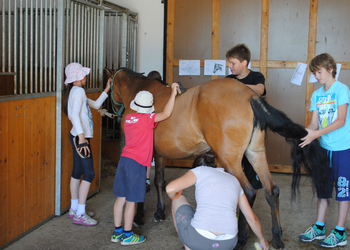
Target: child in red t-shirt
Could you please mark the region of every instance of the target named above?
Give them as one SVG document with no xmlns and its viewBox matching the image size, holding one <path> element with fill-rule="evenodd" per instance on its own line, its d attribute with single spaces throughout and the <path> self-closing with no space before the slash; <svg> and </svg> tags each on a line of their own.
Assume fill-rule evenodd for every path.
<svg viewBox="0 0 350 250">
<path fill-rule="evenodd" d="M 132 228 L 135 211 L 135 206 L 136 202 L 144 202 L 145 198 L 146 188 L 145 184 L 146 178 L 146 167 L 150 167 L 153 154 L 153 139 L 154 129 L 158 122 L 165 120 L 170 116 L 173 110 L 177 92 L 176 88 L 179 86 L 176 82 L 171 85 L 172 91 L 170 98 L 164 108 L 163 112 L 158 113 L 154 113 L 153 96 L 149 91 L 142 91 L 138 92 L 135 98 L 130 104 L 130 108 L 136 111 L 136 113 L 128 114 L 125 119 L 124 130 L 126 143 L 121 155 L 118 165 L 114 183 L 113 192 L 117 198 L 114 207 L 114 219 L 115 229 L 111 238 L 112 243 L 121 241 L 121 245 L 129 245 L 143 243 L 147 239 L 142 235 L 137 235 L 132 232 Z M 123 210 L 125 204 L 124 221 L 124 229 L 122 226 Z"/>
</svg>

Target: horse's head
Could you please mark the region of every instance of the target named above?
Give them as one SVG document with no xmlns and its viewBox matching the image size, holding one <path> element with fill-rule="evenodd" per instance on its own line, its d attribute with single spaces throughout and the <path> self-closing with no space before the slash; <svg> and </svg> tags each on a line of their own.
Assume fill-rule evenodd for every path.
<svg viewBox="0 0 350 250">
<path fill-rule="evenodd" d="M 122 116 L 125 109 L 125 108 L 122 96 L 120 89 L 121 89 L 119 82 L 119 81 L 116 80 L 116 77 L 119 72 L 123 70 L 122 69 L 116 70 L 118 71 L 113 71 L 106 68 L 105 69 L 105 73 L 107 74 L 108 78 L 112 78 L 111 85 L 111 98 L 112 107 L 114 114 L 118 116 Z"/>
</svg>

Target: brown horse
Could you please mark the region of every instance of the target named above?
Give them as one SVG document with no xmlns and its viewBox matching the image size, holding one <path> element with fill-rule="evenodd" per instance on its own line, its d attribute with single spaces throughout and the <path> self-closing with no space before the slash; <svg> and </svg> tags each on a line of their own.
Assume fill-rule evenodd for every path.
<svg viewBox="0 0 350 250">
<path fill-rule="evenodd" d="M 159 123 L 155 130 L 154 135 L 155 178 L 154 182 L 158 193 L 158 200 L 157 211 L 154 216 L 156 221 L 164 219 L 164 201 L 162 196 L 164 175 L 164 158 L 181 159 L 192 157 L 213 150 L 221 166 L 228 172 L 236 176 L 244 190 L 251 206 L 255 199 L 256 193 L 248 181 L 242 169 L 241 162 L 244 154 L 255 169 L 262 183 L 267 201 L 271 208 L 273 240 L 272 245 L 277 249 L 284 248 L 281 225 L 279 215 L 279 189 L 272 179 L 267 162 L 265 148 L 265 132 L 267 127 L 291 141 L 293 151 L 295 178 L 293 178 L 293 190 L 297 187 L 300 174 L 300 168 L 303 163 L 308 169 L 315 165 L 322 174 L 322 169 L 327 168 L 326 159 L 319 156 L 319 145 L 317 141 L 302 149 L 298 145 L 300 139 L 306 135 L 307 131 L 301 126 L 292 122 L 284 113 L 272 107 L 254 92 L 239 81 L 225 78 L 211 81 L 188 89 L 184 94 L 177 96 L 173 113 L 168 119 Z M 157 80 L 151 79 L 127 69 L 120 69 L 114 75 L 112 97 L 116 109 L 120 109 L 120 105 L 125 105 L 125 114 L 134 112 L 129 105 L 139 91 L 146 90 L 152 93 L 154 97 L 155 112 L 161 112 L 170 97 L 171 89 Z M 239 226 L 239 243 L 237 248 L 243 247 L 247 240 L 247 223 L 244 216 L 240 213 Z M 326 182 L 327 177 L 314 171 L 314 184 Z M 317 191 L 324 186 L 317 185 Z M 123 129 L 125 116 L 121 124 Z M 314 158 L 307 158 L 310 154 Z"/>
</svg>

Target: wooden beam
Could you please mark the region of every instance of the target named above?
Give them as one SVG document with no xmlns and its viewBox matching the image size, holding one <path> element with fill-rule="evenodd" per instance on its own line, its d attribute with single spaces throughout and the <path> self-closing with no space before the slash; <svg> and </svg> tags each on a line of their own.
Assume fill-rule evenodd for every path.
<svg viewBox="0 0 350 250">
<path fill-rule="evenodd" d="M 268 44 L 268 35 L 269 15 L 269 0 L 262 0 L 261 19 L 261 27 L 260 48 L 260 70 L 259 70 L 265 77 L 266 80 L 267 78 L 267 64 Z"/>
<path fill-rule="evenodd" d="M 175 9 L 175 0 L 168 0 L 167 19 L 167 39 L 166 60 L 166 82 L 171 83 L 173 82 L 173 77 L 174 71 L 173 67 L 174 67 L 173 63 L 174 57 L 174 29 L 175 13 L 174 15 Z"/>
<path fill-rule="evenodd" d="M 318 1 L 319 0 L 310 0 L 309 21 L 309 26 L 308 45 L 307 64 L 309 64 L 311 60 L 315 57 L 316 45 L 317 22 Z M 306 83 L 305 105 L 305 109 L 304 124 L 306 128 L 310 123 L 311 121 L 311 113 L 308 112 L 310 107 L 310 99 L 314 90 L 314 83 L 308 83 L 311 72 L 307 66 Z"/>
<path fill-rule="evenodd" d="M 267 68 L 285 68 L 294 69 L 297 65 L 298 62 L 308 63 L 305 61 L 274 61 L 270 60 L 272 61 L 267 61 Z M 258 61 L 254 60 L 256 61 L 251 61 L 251 64 L 252 68 L 259 68 L 260 66 L 260 61 Z M 342 63 L 342 69 L 350 69 L 350 63 Z M 173 62 L 173 66 L 178 67 L 179 65 L 179 59 L 174 59 Z M 200 60 L 200 66 L 203 67 L 204 67 L 204 61 L 206 60 Z M 230 66 L 229 65 L 229 64 L 226 60 L 226 67 Z"/>
<path fill-rule="evenodd" d="M 219 58 L 219 35 L 220 11 L 220 0 L 213 0 L 212 7 L 212 59 L 214 60 L 218 60 Z M 210 77 L 213 79 L 211 80 L 218 79 L 218 75 L 214 75 Z"/>
</svg>

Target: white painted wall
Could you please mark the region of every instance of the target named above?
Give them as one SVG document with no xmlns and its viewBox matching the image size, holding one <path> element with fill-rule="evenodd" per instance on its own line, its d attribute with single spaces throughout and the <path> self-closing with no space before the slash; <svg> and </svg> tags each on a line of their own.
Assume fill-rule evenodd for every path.
<svg viewBox="0 0 350 250">
<path fill-rule="evenodd" d="M 137 52 L 137 72 L 145 73 L 146 76 L 150 71 L 155 70 L 159 71 L 163 78 L 163 44 L 164 22 L 164 4 L 161 3 L 161 0 L 108 0 L 111 2 L 138 13 L 138 29 Z"/>
</svg>

